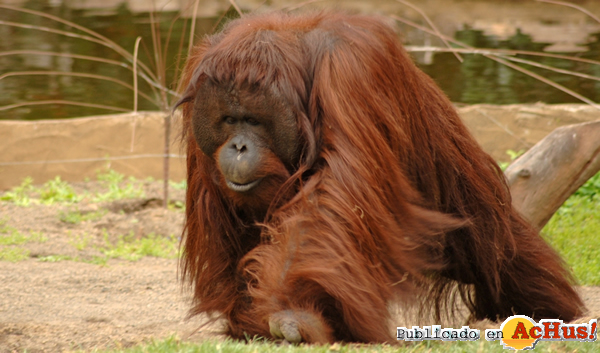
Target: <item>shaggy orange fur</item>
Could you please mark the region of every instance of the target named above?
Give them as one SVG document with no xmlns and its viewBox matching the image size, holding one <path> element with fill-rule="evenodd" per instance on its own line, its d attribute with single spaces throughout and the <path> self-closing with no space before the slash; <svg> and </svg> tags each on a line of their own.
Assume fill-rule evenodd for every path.
<svg viewBox="0 0 600 353">
<path fill-rule="evenodd" d="M 182 100 L 188 172 L 186 219 L 181 263 L 183 276 L 194 288 L 193 314 L 206 313 L 225 317 L 231 337 L 281 337 L 277 326 L 289 318 L 305 342 L 335 341 L 390 342 L 388 303 L 424 294 L 435 302 L 438 314 L 456 289 L 475 319 L 499 319 L 515 314 L 571 320 L 582 314 L 583 304 L 571 285 L 571 277 L 557 254 L 512 207 L 510 193 L 501 171 L 491 157 L 482 150 L 464 126 L 446 95 L 410 60 L 393 29 L 380 18 L 336 13 L 249 15 L 229 23 L 222 32 L 204 39 L 189 57 L 182 81 L 185 90 Z M 231 83 L 235 87 L 274 91 L 295 110 L 298 134 L 297 163 L 288 167 L 271 152 L 261 173 L 273 176 L 264 192 L 250 198 L 225 189 L 214 156 L 202 153 L 192 130 L 198 87 L 203 80 Z"/>
</svg>

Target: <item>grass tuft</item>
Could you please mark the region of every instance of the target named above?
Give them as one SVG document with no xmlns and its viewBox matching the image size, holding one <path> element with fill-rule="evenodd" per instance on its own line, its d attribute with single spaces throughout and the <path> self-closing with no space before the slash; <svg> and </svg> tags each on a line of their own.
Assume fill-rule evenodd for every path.
<svg viewBox="0 0 600 353">
<path fill-rule="evenodd" d="M 68 182 L 61 180 L 59 175 L 52 180 L 48 181 L 39 187 L 32 186 L 34 180 L 30 177 L 25 178 L 21 184 L 1 194 L 0 195 L 0 201 L 10 202 L 20 206 L 28 206 L 32 204 L 42 204 L 46 205 L 78 203 L 89 195 L 78 195 Z M 125 183 L 125 175 L 110 169 L 97 173 L 97 180 L 101 183 L 105 190 L 90 196 L 93 202 L 101 202 L 135 198 L 145 197 L 144 193 L 140 186 L 140 181 L 132 177 L 128 178 Z M 179 183 L 177 187 L 181 187 Z"/>
<path fill-rule="evenodd" d="M 93 239 L 94 238 L 90 235 L 86 233 L 81 234 L 71 235 L 71 232 L 67 232 L 69 236 L 68 243 L 74 247 L 78 250 L 81 251 L 85 250 Z"/>
<path fill-rule="evenodd" d="M 0 261 L 7 261 L 16 262 L 29 258 L 29 251 L 26 249 L 19 246 L 30 242 L 43 242 L 47 241 L 47 237 L 43 236 L 42 232 L 31 232 L 28 234 L 24 234 L 20 232 L 15 228 L 7 225 L 5 220 L 0 220 Z"/>
<path fill-rule="evenodd" d="M 52 205 L 56 203 L 76 203 L 80 201 L 83 197 L 76 194 L 70 184 L 65 181 L 61 180 L 60 176 L 58 176 L 54 179 L 49 181 L 44 184 L 39 191 L 40 197 L 40 203 L 48 205 Z"/>
<path fill-rule="evenodd" d="M 187 181 L 185 180 L 183 180 L 180 182 L 169 181 L 169 185 L 176 190 L 185 190 L 187 187 Z"/>
<path fill-rule="evenodd" d="M 60 212 L 59 217 L 60 221 L 71 224 L 77 224 L 88 221 L 94 221 L 100 219 L 109 212 L 105 209 L 96 211 L 84 213 L 80 211 Z"/>
<path fill-rule="evenodd" d="M 523 150 L 515 151 L 510 149 L 506 151 L 506 154 L 510 157 L 510 162 L 497 162 L 500 167 L 502 171 L 506 171 L 506 170 L 511 163 L 526 152 L 527 151 Z"/>
<path fill-rule="evenodd" d="M 28 259 L 30 254 L 28 250 L 20 247 L 16 247 L 12 246 L 8 247 L 0 246 L 0 261 L 16 262 Z"/>
<path fill-rule="evenodd" d="M 74 260 L 75 258 L 65 255 L 48 255 L 50 256 L 46 256 L 38 257 L 37 260 L 41 262 L 56 262 L 70 260 Z"/>
<path fill-rule="evenodd" d="M 75 257 L 57 254 L 38 258 L 39 261 L 49 262 L 68 261 L 78 261 L 101 265 L 106 265 L 110 259 L 120 259 L 130 261 L 137 261 L 146 256 L 173 259 L 178 258 L 179 254 L 179 242 L 178 238 L 172 235 L 167 237 L 152 233 L 144 237 L 135 237 L 132 231 L 126 235 L 119 236 L 116 241 L 110 241 L 108 232 L 104 228 L 103 233 L 103 244 L 92 247 L 101 254 L 86 258 L 77 256 Z M 94 239 L 93 236 L 87 233 L 73 235 L 69 232 L 69 238 L 68 243 L 79 251 L 87 250 Z"/>
<path fill-rule="evenodd" d="M 110 201 L 122 199 L 135 198 L 144 197 L 144 193 L 139 187 L 136 179 L 132 177 L 128 178 L 128 182 L 124 185 L 122 185 L 124 179 L 124 175 L 115 171 L 112 168 L 97 174 L 97 178 L 107 189 L 107 191 L 103 193 L 98 193 L 92 200 L 96 202 Z"/>
<path fill-rule="evenodd" d="M 173 236 L 165 237 L 151 233 L 145 237 L 135 238 L 132 231 L 128 235 L 120 236 L 115 243 L 109 242 L 107 233 L 105 233 L 105 245 L 99 249 L 107 258 L 118 258 L 132 261 L 136 261 L 146 256 L 165 258 L 178 258 L 178 242 L 177 238 Z"/>
<path fill-rule="evenodd" d="M 6 225 L 6 221 L 0 221 L 0 245 L 19 245 L 27 242 L 28 238 L 17 230 L 16 228 Z"/>
<path fill-rule="evenodd" d="M 34 189 L 32 185 L 33 181 L 32 177 L 26 177 L 21 184 L 4 193 L 0 196 L 0 200 L 13 203 L 20 206 L 28 207 L 31 202 L 30 194 Z"/>
</svg>

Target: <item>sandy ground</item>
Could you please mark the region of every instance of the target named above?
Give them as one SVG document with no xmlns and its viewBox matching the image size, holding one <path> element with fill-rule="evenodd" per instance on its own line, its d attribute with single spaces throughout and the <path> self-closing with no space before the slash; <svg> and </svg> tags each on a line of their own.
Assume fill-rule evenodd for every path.
<svg viewBox="0 0 600 353">
<path fill-rule="evenodd" d="M 46 240 L 42 242 L 34 241 L 19 245 L 29 251 L 29 259 L 17 262 L 0 261 L 0 352 L 62 352 L 68 350 L 85 350 L 126 347 L 150 340 L 176 336 L 186 340 L 196 341 L 217 336 L 213 328 L 198 330 L 202 322 L 201 318 L 186 319 L 189 295 L 182 290 L 178 280 L 176 259 L 145 257 L 138 261 L 110 260 L 105 266 L 78 261 L 43 262 L 38 259 L 52 255 L 63 255 L 88 260 L 99 253 L 94 245 L 103 242 L 104 233 L 113 239 L 119 235 L 132 233 L 138 238 L 152 233 L 166 236 L 180 234 L 183 218 L 182 210 L 166 210 L 160 207 L 160 183 L 145 182 L 139 186 L 145 190 L 145 198 L 97 204 L 84 201 L 71 205 L 34 205 L 23 207 L 0 201 L 0 220 L 5 228 L 16 229 L 23 234 L 43 234 Z M 71 225 L 60 220 L 60 214 L 79 209 L 82 213 L 106 210 L 102 218 Z M 586 287 L 581 289 L 582 295 L 592 313 L 600 314 L 600 287 Z M 78 193 L 84 190 L 92 191 L 99 186 L 93 182 L 74 184 Z M 182 201 L 184 193 L 180 190 L 172 190 L 173 199 Z M 76 248 L 85 238 L 90 242 L 84 247 Z"/>
<path fill-rule="evenodd" d="M 33 241 L 17 246 L 29 250 L 29 259 L 17 262 L 0 261 L 0 352 L 61 352 L 67 350 L 126 347 L 154 338 L 158 339 L 173 336 L 191 340 L 204 339 L 212 334 L 196 330 L 202 322 L 200 318 L 186 319 L 189 297 L 178 281 L 177 260 L 151 257 L 145 257 L 138 261 L 110 259 L 105 266 L 85 262 L 100 254 L 96 246 L 103 243 L 105 233 L 113 241 L 120 235 L 132 234 L 137 238 L 153 233 L 161 236 L 180 235 L 184 215 L 180 209 L 166 210 L 160 207 L 160 183 L 145 182 L 138 186 L 145 190 L 145 198 L 117 201 L 99 204 L 85 201 L 70 205 L 32 205 L 24 207 L 0 201 L 0 220 L 7 236 L 6 229 L 16 229 L 22 234 L 43 234 L 45 242 Z M 80 211 L 84 214 L 101 210 L 104 214 L 99 219 L 72 224 L 60 220 L 61 215 L 69 211 Z M 76 257 L 81 261 L 42 262 L 40 258 L 57 255 Z M 74 184 L 78 195 L 86 190 L 92 192 L 100 188 L 96 182 Z M 172 200 L 183 201 L 183 190 L 171 190 Z"/>
</svg>

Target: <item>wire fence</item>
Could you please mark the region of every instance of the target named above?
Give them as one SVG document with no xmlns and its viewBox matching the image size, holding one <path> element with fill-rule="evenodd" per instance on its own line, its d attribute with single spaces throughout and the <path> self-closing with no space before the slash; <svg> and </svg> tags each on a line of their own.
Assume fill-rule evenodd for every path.
<svg viewBox="0 0 600 353">
<path fill-rule="evenodd" d="M 182 159 L 186 157 L 185 155 L 173 154 L 140 154 L 136 155 L 118 156 L 113 156 L 101 158 L 85 158 L 71 159 L 49 160 L 29 161 L 7 162 L 0 162 L 0 166 L 26 165 L 51 164 L 73 163 L 92 162 L 98 162 L 116 160 L 140 159 L 145 158 L 180 158 Z"/>
</svg>

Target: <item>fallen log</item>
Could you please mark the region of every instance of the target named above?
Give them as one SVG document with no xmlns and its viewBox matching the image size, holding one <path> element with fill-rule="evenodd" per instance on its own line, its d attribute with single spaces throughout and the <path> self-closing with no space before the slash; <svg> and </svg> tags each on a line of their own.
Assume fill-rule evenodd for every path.
<svg viewBox="0 0 600 353">
<path fill-rule="evenodd" d="M 592 122 L 563 126 L 553 131 L 510 165 L 505 172 L 511 191 L 514 205 L 537 229 L 542 229 L 559 207 L 583 184 L 600 170 L 600 120 Z"/>
</svg>

